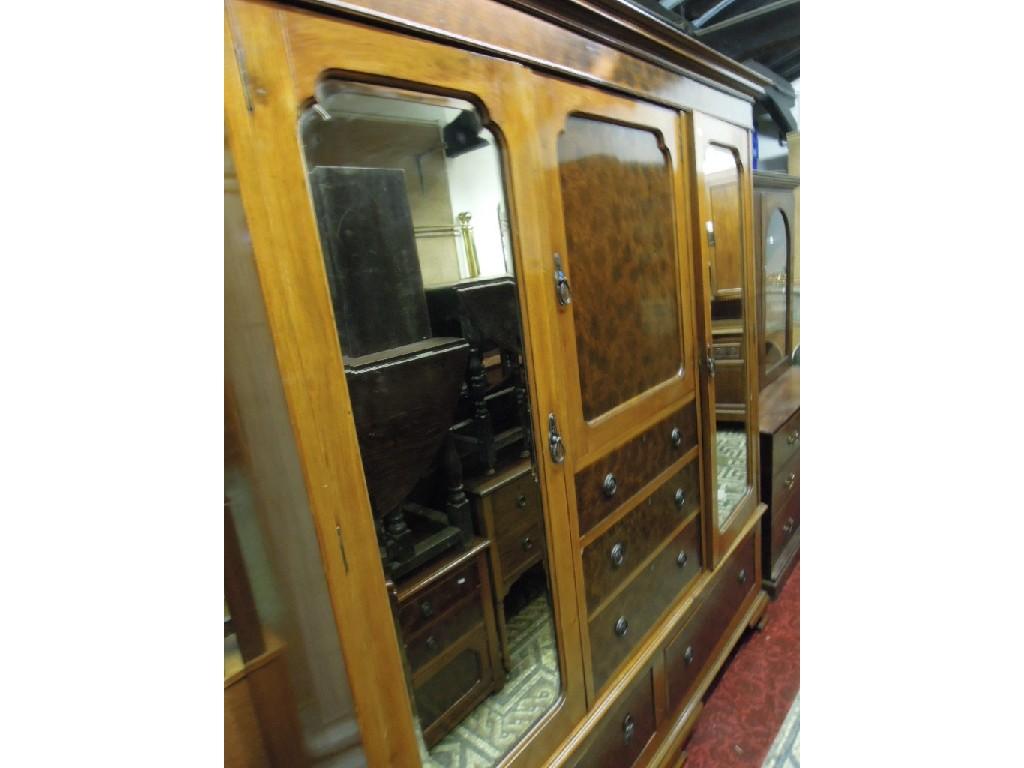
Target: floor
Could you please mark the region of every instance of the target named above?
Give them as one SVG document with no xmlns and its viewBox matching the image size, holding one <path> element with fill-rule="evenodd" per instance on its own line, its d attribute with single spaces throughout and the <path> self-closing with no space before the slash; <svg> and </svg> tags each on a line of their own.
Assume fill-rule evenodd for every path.
<svg viewBox="0 0 1024 768">
<path fill-rule="evenodd" d="M 501 691 L 489 697 L 474 710 L 449 734 L 437 744 L 423 760 L 424 768 L 488 768 L 497 762 L 555 702 L 560 686 L 552 613 L 546 594 L 533 600 L 507 622 L 507 628 L 512 669 Z"/>
<path fill-rule="evenodd" d="M 741 426 L 734 430 L 720 425 L 716 431 L 716 461 L 718 485 L 717 496 L 717 516 L 719 527 L 723 527 L 737 504 L 746 494 L 749 484 L 747 474 L 747 435 Z"/>
<path fill-rule="evenodd" d="M 687 748 L 687 768 L 799 768 L 800 584 L 800 564 L 797 560 L 777 599 L 767 607 L 764 629 L 746 634 L 705 701 L 705 706 Z"/>
</svg>

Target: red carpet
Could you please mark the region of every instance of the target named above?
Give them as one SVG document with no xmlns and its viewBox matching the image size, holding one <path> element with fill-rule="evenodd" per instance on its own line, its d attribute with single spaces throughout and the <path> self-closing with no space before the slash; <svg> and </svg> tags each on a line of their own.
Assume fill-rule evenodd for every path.
<svg viewBox="0 0 1024 768">
<path fill-rule="evenodd" d="M 765 628 L 758 632 L 747 632 L 710 694 L 687 748 L 686 768 L 760 768 L 799 689 L 800 602 L 799 597 L 800 564 L 798 559 L 780 595 L 767 609 Z"/>
</svg>

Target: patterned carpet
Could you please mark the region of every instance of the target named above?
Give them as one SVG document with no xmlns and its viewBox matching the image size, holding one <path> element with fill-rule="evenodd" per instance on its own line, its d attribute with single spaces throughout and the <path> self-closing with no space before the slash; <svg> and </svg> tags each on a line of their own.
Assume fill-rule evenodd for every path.
<svg viewBox="0 0 1024 768">
<path fill-rule="evenodd" d="M 747 438 L 742 428 L 735 430 L 719 427 L 716 432 L 718 489 L 717 494 L 717 518 L 719 527 L 722 528 L 735 507 L 744 494 L 748 485 L 747 472 Z"/>
<path fill-rule="evenodd" d="M 797 560 L 776 601 L 769 605 L 765 614 L 766 624 L 762 630 L 746 634 L 707 697 L 703 711 L 687 747 L 688 759 L 685 768 L 761 768 L 764 761 L 799 692 L 800 660 L 800 564 Z M 798 728 L 797 724 L 793 751 L 794 763 L 778 763 L 788 768 L 799 764 Z M 795 710 L 798 724 L 799 705 Z"/>
<path fill-rule="evenodd" d="M 502 690 L 486 699 L 424 757 L 423 764 L 426 768 L 488 768 L 496 764 L 555 702 L 560 688 L 555 639 L 551 610 L 546 596 L 542 595 L 534 600 L 508 621 L 507 628 L 512 670 Z"/>
<path fill-rule="evenodd" d="M 800 697 L 798 693 L 761 768 L 799 768 L 800 764 Z"/>
</svg>

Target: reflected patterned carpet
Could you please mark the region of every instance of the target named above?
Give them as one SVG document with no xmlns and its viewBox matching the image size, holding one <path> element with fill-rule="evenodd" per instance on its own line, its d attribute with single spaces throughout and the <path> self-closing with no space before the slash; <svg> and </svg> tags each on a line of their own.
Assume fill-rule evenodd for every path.
<svg viewBox="0 0 1024 768">
<path fill-rule="evenodd" d="M 507 623 L 512 670 L 501 691 L 487 698 L 449 734 L 433 748 L 423 762 L 425 768 L 488 768 L 496 764 L 555 702 L 560 688 L 555 639 L 551 610 L 546 596 L 542 595 L 531 602 Z"/>
<path fill-rule="evenodd" d="M 747 476 L 747 452 L 746 435 L 742 428 L 738 430 L 731 430 L 719 427 L 716 433 L 716 442 L 718 489 L 718 508 L 717 513 L 719 528 L 723 527 L 725 522 L 744 494 L 748 485 Z"/>
<path fill-rule="evenodd" d="M 798 693 L 761 768 L 799 768 L 800 764 L 800 697 Z"/>
</svg>

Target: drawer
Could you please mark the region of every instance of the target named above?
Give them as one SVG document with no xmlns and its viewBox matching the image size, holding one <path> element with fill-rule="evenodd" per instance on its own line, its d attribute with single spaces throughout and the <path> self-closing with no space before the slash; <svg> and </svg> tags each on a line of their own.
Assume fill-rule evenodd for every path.
<svg viewBox="0 0 1024 768">
<path fill-rule="evenodd" d="M 399 608 L 399 623 L 403 633 L 407 636 L 430 623 L 439 615 L 455 603 L 479 590 L 478 564 L 476 557 L 442 578 Z"/>
<path fill-rule="evenodd" d="M 494 682 L 494 673 L 490 661 L 486 629 L 482 626 L 463 640 L 458 650 L 452 653 L 450 659 L 424 680 L 415 685 L 414 698 L 425 742 L 429 749 L 446 735 L 491 692 Z"/>
<path fill-rule="evenodd" d="M 716 404 L 745 407 L 746 398 L 745 365 L 744 361 L 730 360 L 724 360 L 720 361 L 716 359 L 715 386 Z"/>
<path fill-rule="evenodd" d="M 688 697 L 700 674 L 711 660 L 722 637 L 749 594 L 761 581 L 755 570 L 754 531 L 752 530 L 716 572 L 701 598 L 683 620 L 682 626 L 665 647 L 665 668 L 669 697 L 669 711 L 674 712 Z"/>
<path fill-rule="evenodd" d="M 719 342 L 713 344 L 712 352 L 714 359 L 718 362 L 724 360 L 742 360 L 742 341 Z"/>
<path fill-rule="evenodd" d="M 416 672 L 432 659 L 437 657 L 443 650 L 453 645 L 472 630 L 483 623 L 484 618 L 480 594 L 478 592 L 436 618 L 433 623 L 426 625 L 421 631 L 406 642 L 406 652 L 412 673 Z"/>
<path fill-rule="evenodd" d="M 800 518 L 799 479 L 797 477 L 797 482 L 792 492 L 788 497 L 783 505 L 771 510 L 771 556 L 773 566 L 775 561 L 789 542 L 795 532 L 799 529 Z"/>
<path fill-rule="evenodd" d="M 574 768 L 629 768 L 633 766 L 654 734 L 656 724 L 654 703 L 653 670 L 648 668 L 640 672 L 637 678 L 611 707 L 595 728 L 578 758 L 573 763 Z"/>
<path fill-rule="evenodd" d="M 772 440 L 772 450 L 773 474 L 783 467 L 799 450 L 799 438 L 800 414 L 798 409 L 786 422 L 781 428 L 774 433 Z"/>
<path fill-rule="evenodd" d="M 588 614 L 619 584 L 633 573 L 638 565 L 667 538 L 680 522 L 699 509 L 698 461 L 696 457 L 681 470 L 670 478 L 644 501 L 583 550 L 582 559 Z"/>
<path fill-rule="evenodd" d="M 782 465 L 772 477 L 771 500 L 771 509 L 773 510 L 785 505 L 792 494 L 798 492 L 800 475 L 799 471 L 800 463 L 799 453 L 795 453 L 786 464 Z"/>
<path fill-rule="evenodd" d="M 577 473 L 575 481 L 580 530 L 582 536 L 611 513 L 660 473 L 681 457 L 697 443 L 696 404 L 690 403 Z"/>
<path fill-rule="evenodd" d="M 641 641 L 662 615 L 701 571 L 700 543 L 700 517 L 696 516 L 676 534 L 670 543 L 589 621 L 589 633 L 594 690 L 599 692 L 613 673 Z"/>
<path fill-rule="evenodd" d="M 499 537 L 502 532 L 509 530 L 519 530 L 542 519 L 542 505 L 539 485 L 531 472 L 527 472 L 514 480 L 494 490 L 491 502 L 495 528 Z"/>
<path fill-rule="evenodd" d="M 518 576 L 524 568 L 540 559 L 544 551 L 544 527 L 542 520 L 510 535 L 505 535 L 498 543 L 497 552 L 501 563 L 502 577 L 506 583 Z"/>
</svg>

